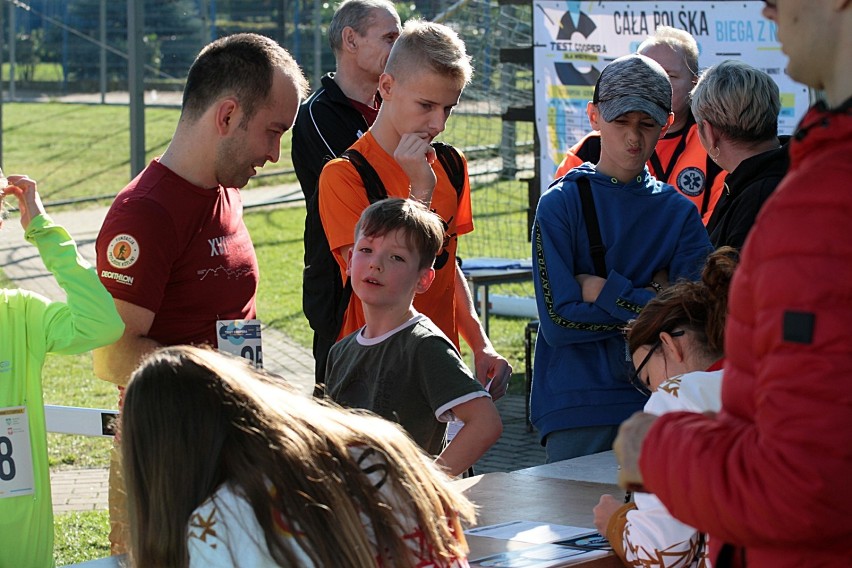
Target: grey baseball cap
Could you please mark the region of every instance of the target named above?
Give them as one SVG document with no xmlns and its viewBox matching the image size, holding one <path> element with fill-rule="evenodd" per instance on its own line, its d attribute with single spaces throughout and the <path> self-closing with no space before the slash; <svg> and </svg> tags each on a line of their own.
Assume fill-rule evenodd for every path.
<svg viewBox="0 0 852 568">
<path fill-rule="evenodd" d="M 671 110 L 672 88 L 666 72 L 656 61 L 644 55 L 632 54 L 615 59 L 603 70 L 595 86 L 593 102 L 598 105 L 602 118 L 608 123 L 627 113 L 637 111 L 646 113 L 662 126 L 666 125 Z"/>
</svg>

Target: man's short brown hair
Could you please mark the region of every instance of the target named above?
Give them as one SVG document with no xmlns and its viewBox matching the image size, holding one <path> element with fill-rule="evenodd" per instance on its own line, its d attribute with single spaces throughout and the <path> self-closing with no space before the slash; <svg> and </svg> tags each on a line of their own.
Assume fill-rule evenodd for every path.
<svg viewBox="0 0 852 568">
<path fill-rule="evenodd" d="M 189 71 L 183 95 L 182 108 L 182 118 L 192 121 L 198 118 L 220 97 L 230 95 L 236 97 L 244 112 L 244 121 L 248 121 L 267 101 L 272 88 L 275 72 L 279 69 L 292 79 L 297 89 L 300 100 L 304 100 L 309 90 L 308 82 L 295 59 L 275 41 L 265 36 L 251 33 L 241 33 L 220 38 L 205 46 L 196 58 Z"/>
</svg>

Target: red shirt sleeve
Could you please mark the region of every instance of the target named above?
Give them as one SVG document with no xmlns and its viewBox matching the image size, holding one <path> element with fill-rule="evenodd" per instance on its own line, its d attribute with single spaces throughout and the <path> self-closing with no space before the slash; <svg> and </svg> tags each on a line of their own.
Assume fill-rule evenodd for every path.
<svg viewBox="0 0 852 568">
<path fill-rule="evenodd" d="M 177 236 L 169 221 L 170 217 L 159 204 L 144 199 L 118 202 L 108 212 L 96 242 L 97 268 L 101 281 L 114 298 L 120 299 L 155 312 L 159 310 L 172 267 L 178 254 L 175 246 Z"/>
</svg>

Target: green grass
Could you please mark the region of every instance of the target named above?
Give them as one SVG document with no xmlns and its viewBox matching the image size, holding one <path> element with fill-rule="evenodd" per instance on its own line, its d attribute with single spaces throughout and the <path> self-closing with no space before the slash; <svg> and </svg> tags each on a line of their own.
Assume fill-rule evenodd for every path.
<svg viewBox="0 0 852 568">
<path fill-rule="evenodd" d="M 115 386 L 96 378 L 92 371 L 91 353 L 86 353 L 81 355 L 71 356 L 51 355 L 47 357 L 42 375 L 45 404 L 111 409 L 117 408 L 118 392 Z M 85 467 L 109 467 L 109 450 L 112 443 L 111 439 L 105 438 L 52 433 L 48 433 L 48 453 L 49 463 L 52 468 Z"/>
<path fill-rule="evenodd" d="M 447 124 L 445 132 L 441 135 L 440 139 L 460 148 L 464 148 L 494 145 L 500 145 L 502 133 L 502 122 L 491 115 L 476 115 L 457 113 L 453 113 Z M 516 139 L 521 142 L 532 142 L 534 135 L 533 123 L 516 123 Z"/>
<path fill-rule="evenodd" d="M 107 510 L 69 513 L 55 516 L 55 540 L 54 557 L 57 566 L 61 566 L 105 557 L 110 555 L 108 536 L 109 530 L 109 518 Z"/>
<path fill-rule="evenodd" d="M 26 103 L 8 103 L 3 105 L 3 129 L 4 167 L 8 173 L 25 173 L 39 182 L 39 188 L 45 201 L 115 194 L 126 184 L 130 177 L 129 111 L 127 107 Z M 178 115 L 177 110 L 153 108 L 146 111 L 146 154 L 149 158 L 163 152 L 172 134 Z"/>
<path fill-rule="evenodd" d="M 3 108 L 3 167 L 7 173 L 25 173 L 39 182 L 39 189 L 45 202 L 76 198 L 114 195 L 130 181 L 130 150 L 129 111 L 127 106 L 48 103 L 4 103 Z M 179 117 L 179 109 L 150 107 L 145 112 L 145 140 L 147 161 L 163 153 L 172 137 Z M 282 144 L 281 158 L 278 164 L 270 164 L 259 173 L 292 169 L 290 157 L 290 137 L 286 136 Z M 270 177 L 262 176 L 251 182 L 254 186 L 295 181 L 294 175 Z"/>
<path fill-rule="evenodd" d="M 504 258 L 522 259 L 531 257 L 531 247 L 529 243 L 527 225 L 527 188 L 524 182 L 513 180 L 498 180 L 485 185 L 472 185 L 472 198 L 475 228 L 474 232 L 459 239 L 459 253 L 460 257 L 498 256 Z"/>
<path fill-rule="evenodd" d="M 302 310 L 303 233 L 305 214 L 305 207 L 299 206 L 247 213 L 246 223 L 252 236 L 261 272 L 258 296 L 258 314 L 264 323 L 285 332 L 302 346 L 311 347 L 312 332 Z"/>
<path fill-rule="evenodd" d="M 63 71 L 61 63 L 41 62 L 33 66 L 33 75 L 31 80 L 36 81 L 63 81 Z M 2 63 L 2 81 L 10 81 L 10 63 Z M 18 63 L 16 70 L 16 77 L 21 81 L 25 65 Z"/>
<path fill-rule="evenodd" d="M 109 195 L 117 193 L 130 179 L 130 152 L 129 111 L 127 106 L 13 102 L 3 104 L 3 166 L 7 173 L 25 173 L 38 181 L 40 190 L 45 201 Z M 501 132 L 499 117 L 477 116 L 458 114 L 452 117 L 441 139 L 461 147 L 499 144 Z M 145 131 L 146 159 L 150 160 L 165 150 L 172 136 L 179 117 L 179 108 L 148 107 L 145 112 Z M 277 164 L 268 164 L 249 187 L 295 181 L 294 175 L 267 177 L 261 174 L 293 170 L 290 155 L 290 135 L 282 139 L 281 158 Z M 532 126 L 521 124 L 518 129 L 518 141 L 532 140 Z"/>
</svg>

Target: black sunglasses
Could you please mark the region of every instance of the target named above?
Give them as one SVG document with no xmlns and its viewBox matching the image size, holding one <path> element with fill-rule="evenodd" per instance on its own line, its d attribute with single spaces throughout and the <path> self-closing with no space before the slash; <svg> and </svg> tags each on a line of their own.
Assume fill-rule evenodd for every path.
<svg viewBox="0 0 852 568">
<path fill-rule="evenodd" d="M 648 352 L 639 365 L 631 375 L 629 379 L 632 386 L 645 396 L 649 398 L 652 393 L 650 386 L 650 377 L 644 381 L 640 375 L 641 372 L 648 363 L 651 357 L 654 353 L 661 345 L 661 341 L 659 338 L 651 347 Z M 679 337 L 685 335 L 685 330 L 676 330 L 668 333 L 672 337 Z"/>
</svg>

